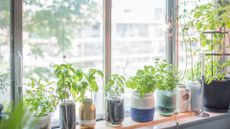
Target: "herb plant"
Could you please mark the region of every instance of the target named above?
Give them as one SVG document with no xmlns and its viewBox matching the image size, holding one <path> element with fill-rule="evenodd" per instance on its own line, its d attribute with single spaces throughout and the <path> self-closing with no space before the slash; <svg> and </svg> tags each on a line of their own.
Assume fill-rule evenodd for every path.
<svg viewBox="0 0 230 129">
<path fill-rule="evenodd" d="M 124 93 L 124 91 L 126 80 L 124 77 L 118 74 L 114 74 L 110 76 L 107 81 L 105 88 L 106 96 L 111 95 L 109 96 L 120 95 L 122 93 Z"/>
<path fill-rule="evenodd" d="M 157 81 L 156 80 L 157 84 L 157 88 L 161 90 L 171 90 L 175 89 L 177 85 L 179 82 L 179 76 L 177 71 L 172 65 L 167 63 L 166 60 L 164 60 L 156 59 L 155 62 L 156 72 L 155 77 Z"/>
<path fill-rule="evenodd" d="M 156 73 L 156 69 L 152 66 L 144 66 L 144 68 L 142 69 L 137 70 L 136 75 L 132 77 L 131 77 L 128 79 L 126 84 L 128 88 L 133 89 L 134 91 L 139 93 L 142 98 L 145 94 L 150 93 L 155 91 L 157 82 L 156 81 L 155 75 Z"/>
<path fill-rule="evenodd" d="M 31 78 L 29 84 L 28 82 L 28 87 L 25 93 L 25 101 L 26 103 L 29 107 L 30 112 L 36 117 L 40 117 L 48 115 L 55 110 L 56 107 L 58 103 L 58 100 L 56 95 L 54 91 L 56 90 L 53 87 L 53 82 L 51 82 L 47 80 L 44 81 L 40 79 L 37 79 Z"/>
<path fill-rule="evenodd" d="M 186 51 L 189 51 L 191 59 L 191 69 L 188 74 L 191 74 L 192 80 L 196 79 L 197 77 L 193 74 L 197 72 L 193 70 L 194 65 L 193 64 L 193 57 L 196 56 L 200 56 L 197 54 L 201 53 L 201 49 L 206 50 L 206 52 L 212 53 L 213 51 L 218 54 L 223 54 L 224 52 L 223 50 L 229 46 L 224 45 L 224 34 L 221 33 L 225 28 L 230 28 L 230 14 L 229 16 L 230 8 L 230 4 L 225 2 L 222 0 L 218 1 L 217 4 L 210 2 L 206 4 L 201 4 L 196 0 L 195 3 L 196 6 L 192 9 L 191 10 L 186 8 L 183 9 L 183 15 L 180 16 L 180 20 L 182 23 L 182 36 L 186 47 Z M 221 80 L 225 78 L 226 76 L 225 68 L 229 66 L 230 66 L 230 64 L 224 60 L 223 56 L 219 56 L 221 57 L 216 57 L 211 60 L 212 57 L 206 57 L 205 74 L 206 78 L 205 78 L 207 83 L 209 83 L 214 79 Z M 215 31 L 215 33 L 213 33 L 213 38 L 210 38 L 210 34 L 203 33 L 209 31 Z M 195 35 L 190 35 L 195 32 L 198 32 L 199 36 Z M 185 0 L 184 5 L 182 5 L 186 7 L 186 1 L 188 2 L 189 1 Z M 196 49 L 195 49 L 191 46 L 197 46 Z M 218 33 L 219 30 L 220 33 Z"/>
<path fill-rule="evenodd" d="M 95 69 L 89 69 L 88 72 L 84 72 L 84 71 L 80 69 L 76 69 L 70 64 L 62 64 L 58 65 L 54 65 L 55 71 L 55 73 L 58 78 L 57 86 L 57 90 L 58 96 L 60 100 L 65 100 L 74 99 L 77 101 L 82 101 L 84 100 L 86 96 L 85 95 L 87 91 L 92 92 L 90 93 L 99 91 L 98 90 L 98 85 L 96 79 L 96 75 L 99 75 L 102 79 L 103 77 L 103 72 L 99 70 Z"/>
</svg>

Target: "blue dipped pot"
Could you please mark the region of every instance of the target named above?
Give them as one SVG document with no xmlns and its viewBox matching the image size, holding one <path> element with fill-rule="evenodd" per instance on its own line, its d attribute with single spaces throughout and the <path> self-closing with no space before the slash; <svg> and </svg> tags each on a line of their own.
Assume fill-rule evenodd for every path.
<svg viewBox="0 0 230 129">
<path fill-rule="evenodd" d="M 131 106 L 130 104 L 131 110 L 131 116 L 132 120 L 139 122 L 148 122 L 153 120 L 154 116 L 155 105 L 154 104 L 154 98 L 153 93 L 144 94 L 146 95 L 142 97 L 139 95 L 140 94 L 135 92 L 132 94 L 131 101 Z"/>
</svg>

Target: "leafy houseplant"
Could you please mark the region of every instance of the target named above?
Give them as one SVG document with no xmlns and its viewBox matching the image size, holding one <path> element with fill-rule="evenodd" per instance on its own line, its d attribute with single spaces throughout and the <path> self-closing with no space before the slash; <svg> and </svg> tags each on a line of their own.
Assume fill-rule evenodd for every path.
<svg viewBox="0 0 230 129">
<path fill-rule="evenodd" d="M 160 114 L 164 116 L 169 116 L 173 114 L 175 109 L 176 109 L 176 93 L 175 89 L 178 84 L 179 80 L 179 77 L 176 69 L 170 64 L 169 64 L 164 60 L 162 60 L 156 59 L 156 70 L 157 88 L 157 106 Z"/>
<path fill-rule="evenodd" d="M 75 103 L 72 101 L 71 101 L 76 93 L 76 84 L 78 81 L 80 79 L 76 77 L 76 72 L 72 65 L 70 64 L 61 64 L 59 65 L 54 65 L 55 73 L 58 79 L 57 82 L 56 92 L 60 101 L 61 101 L 60 105 L 59 114 L 61 120 L 60 121 L 60 125 L 61 129 L 67 129 L 72 128 L 70 129 L 75 129 L 76 116 L 75 115 L 76 111 L 75 110 Z"/>
<path fill-rule="evenodd" d="M 156 73 L 156 69 L 152 66 L 146 66 L 142 69 L 137 70 L 136 75 L 132 77 L 130 77 L 127 81 L 126 86 L 134 91 L 131 98 L 131 118 L 136 121 L 141 122 L 153 121 L 154 107 L 154 101 L 153 92 L 155 91 L 157 82 L 156 81 L 155 75 Z"/>
<path fill-rule="evenodd" d="M 118 74 L 112 74 L 108 79 L 105 87 L 106 101 L 106 121 L 108 125 L 114 126 L 121 125 L 124 119 L 124 100 L 122 96 L 123 92 L 124 94 L 125 83 L 126 79 L 122 76 Z"/>
<path fill-rule="evenodd" d="M 54 89 L 52 86 L 53 82 L 50 82 L 47 80 L 44 81 L 40 79 L 37 79 L 31 78 L 26 91 L 25 94 L 25 98 L 24 98 L 27 105 L 29 105 L 29 109 L 33 116 L 39 118 L 40 120 L 39 125 L 36 127 L 39 129 L 49 129 L 50 127 L 50 113 L 52 113 L 55 109 L 58 103 L 58 100 L 56 94 L 54 93 Z"/>
<path fill-rule="evenodd" d="M 23 102 L 20 102 L 13 111 L 9 113 L 9 115 L 8 119 L 6 119 L 0 120 L 0 129 L 34 129 L 35 126 L 36 128 L 37 120 L 35 119 L 31 119 L 32 116 L 30 114 L 27 109 L 22 103 Z"/>
<path fill-rule="evenodd" d="M 221 0 L 216 3 L 209 3 L 196 6 L 195 8 L 191 10 L 191 18 L 185 22 L 185 25 L 182 32 L 185 33 L 195 29 L 199 33 L 199 37 L 193 37 L 189 35 L 186 36 L 188 40 L 193 41 L 200 41 L 201 48 L 197 49 L 197 51 L 199 54 L 201 49 L 205 49 L 207 52 L 211 53 L 211 57 L 206 57 L 205 61 L 205 77 L 204 98 L 204 105 L 207 109 L 217 111 L 226 111 L 229 109 L 230 95 L 229 96 L 230 88 L 228 85 L 230 84 L 230 79 L 226 78 L 229 74 L 226 68 L 230 66 L 230 64 L 224 56 L 226 50 L 229 46 L 225 45 L 226 39 L 223 37 L 226 37 L 226 31 L 230 26 L 230 18 L 229 13 L 230 9 L 230 5 L 222 0 Z M 214 53 L 219 56 L 213 57 Z"/>
<path fill-rule="evenodd" d="M 94 128 L 94 127 L 96 123 L 96 109 L 92 101 L 92 94 L 93 92 L 97 92 L 99 88 L 98 86 L 97 79 L 96 75 L 97 75 L 102 78 L 103 78 L 104 75 L 102 71 L 95 69 L 89 69 L 87 73 L 81 72 L 79 72 L 83 74 L 78 74 L 76 75 L 81 76 L 81 79 L 77 85 L 77 89 L 79 96 L 78 94 L 77 101 L 78 99 L 81 103 L 80 107 L 79 108 L 80 122 L 80 127 L 83 128 Z M 87 91 L 91 92 L 91 98 L 86 97 L 86 95 Z"/>
</svg>

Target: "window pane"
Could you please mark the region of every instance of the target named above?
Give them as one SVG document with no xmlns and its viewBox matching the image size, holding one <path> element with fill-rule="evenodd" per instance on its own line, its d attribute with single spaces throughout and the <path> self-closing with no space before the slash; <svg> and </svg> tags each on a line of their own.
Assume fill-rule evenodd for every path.
<svg viewBox="0 0 230 129">
<path fill-rule="evenodd" d="M 165 33 L 164 29 L 165 25 L 165 1 L 153 0 L 146 0 L 142 1 L 138 0 L 115 0 L 112 4 L 112 31 L 113 29 L 112 38 L 112 69 L 113 73 L 119 73 L 124 75 L 128 77 L 129 76 L 133 75 L 138 68 L 142 68 L 145 65 L 152 65 L 155 57 L 164 58 L 165 56 Z"/>
<path fill-rule="evenodd" d="M 51 80 L 55 79 L 52 66 L 58 63 L 70 63 L 77 67 L 85 69 L 92 68 L 96 68 L 102 70 L 102 55 L 103 51 L 102 34 L 102 0 L 32 0 L 23 0 L 24 7 L 23 14 L 24 15 L 23 22 L 24 22 L 23 27 L 23 35 L 24 73 L 24 79 L 26 83 L 30 77 L 48 78 Z M 101 102 L 102 94 L 102 83 L 101 81 L 99 93 L 95 95 L 95 102 L 98 107 L 97 113 L 101 113 L 102 105 L 102 100 Z M 56 120 L 58 117 L 58 111 L 53 115 Z M 76 112 L 78 113 L 78 108 L 76 108 Z"/>
<path fill-rule="evenodd" d="M 9 107 L 10 97 L 10 1 L 8 0 L 1 0 L 0 3 L 0 103 L 5 105 L 5 110 L 8 105 Z"/>
</svg>

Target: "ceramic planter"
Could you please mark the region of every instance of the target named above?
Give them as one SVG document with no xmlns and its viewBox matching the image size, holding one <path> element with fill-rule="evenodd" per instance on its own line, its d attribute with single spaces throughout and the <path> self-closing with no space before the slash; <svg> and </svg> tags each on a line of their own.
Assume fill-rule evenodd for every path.
<svg viewBox="0 0 230 129">
<path fill-rule="evenodd" d="M 204 89 L 204 96 L 203 100 L 205 109 L 209 111 L 220 112 L 228 112 L 230 103 L 230 80 L 214 80 L 209 84 L 205 84 Z"/>
<path fill-rule="evenodd" d="M 141 97 L 139 93 L 134 92 L 132 95 L 131 100 L 131 117 L 134 121 L 141 122 L 145 122 L 152 121 L 154 116 L 154 97 L 152 93 L 145 94 L 145 96 Z"/>
<path fill-rule="evenodd" d="M 157 106 L 159 113 L 163 116 L 169 116 L 173 115 L 176 108 L 176 90 L 157 90 Z"/>
<path fill-rule="evenodd" d="M 75 126 L 76 122 L 76 118 L 75 103 L 71 101 L 66 101 L 68 102 L 62 102 L 60 105 L 60 114 L 59 112 L 60 117 L 59 115 L 60 121 L 60 128 L 63 129 L 73 129 L 77 128 Z"/>
<path fill-rule="evenodd" d="M 120 96 L 110 96 L 106 98 L 106 117 L 105 115 L 107 125 L 112 126 L 117 126 L 121 125 L 124 119 L 124 99 Z"/>
<path fill-rule="evenodd" d="M 196 112 L 200 111 L 201 107 L 202 103 L 201 105 L 202 95 L 201 97 L 202 93 L 202 88 L 200 83 L 198 82 L 189 82 L 187 85 L 186 83 L 186 87 L 191 90 L 191 111 Z"/>
<path fill-rule="evenodd" d="M 36 129 L 50 129 L 51 128 L 50 124 L 51 120 L 51 116 L 49 115 L 45 116 L 44 116 L 37 118 L 39 119 L 38 123 L 36 127 Z"/>
<path fill-rule="evenodd" d="M 83 129 L 89 129 L 94 128 L 94 127 L 96 123 L 96 108 L 92 101 L 92 99 L 85 99 L 81 104 L 79 109 L 80 121 L 79 119 L 80 128 Z"/>
<path fill-rule="evenodd" d="M 191 90 L 185 87 L 185 85 L 179 85 L 179 87 L 177 89 L 177 94 L 176 92 L 177 96 L 177 102 L 176 100 L 177 104 L 177 109 L 178 113 L 181 113 L 191 111 Z"/>
</svg>

